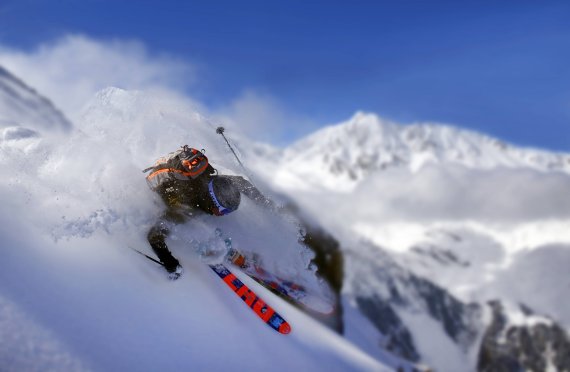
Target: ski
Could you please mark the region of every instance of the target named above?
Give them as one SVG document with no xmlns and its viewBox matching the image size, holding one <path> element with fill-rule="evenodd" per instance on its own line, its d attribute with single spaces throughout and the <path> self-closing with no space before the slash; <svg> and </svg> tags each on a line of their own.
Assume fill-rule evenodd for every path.
<svg viewBox="0 0 570 372">
<path fill-rule="evenodd" d="M 291 328 L 288 322 L 272 308 L 268 305 L 238 278 L 223 264 L 218 264 L 214 265 L 208 265 L 238 297 L 242 299 L 254 312 L 258 317 L 272 328 L 282 334 L 288 334 L 291 332 Z"/>
<path fill-rule="evenodd" d="M 224 238 L 221 229 L 217 228 L 214 235 L 222 239 L 228 250 L 225 260 L 258 283 L 285 300 L 307 311 L 329 316 L 335 312 L 335 306 L 329 302 L 324 300 L 310 292 L 303 286 L 288 280 L 283 279 L 263 269 L 256 263 L 255 258 L 252 263 L 243 254 L 232 247 L 232 242 L 231 238 Z"/>
<path fill-rule="evenodd" d="M 217 264 L 215 265 L 208 265 L 223 281 L 239 297 L 251 308 L 258 317 L 272 328 L 282 334 L 289 334 L 291 331 L 291 327 L 287 321 L 248 287 L 227 268 L 222 264 Z M 155 262 L 159 265 L 164 266 L 160 261 L 134 248 L 129 246 L 129 248 L 151 261 Z"/>
</svg>

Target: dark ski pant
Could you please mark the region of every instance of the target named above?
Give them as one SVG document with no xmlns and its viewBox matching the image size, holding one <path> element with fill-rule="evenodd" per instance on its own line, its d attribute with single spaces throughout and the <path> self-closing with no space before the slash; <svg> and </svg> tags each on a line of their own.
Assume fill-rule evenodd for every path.
<svg viewBox="0 0 570 372">
<path fill-rule="evenodd" d="M 148 232 L 147 238 L 153 250 L 168 272 L 173 272 L 179 264 L 179 261 L 173 256 L 164 240 L 168 237 L 170 232 L 169 225 L 183 223 L 187 220 L 184 215 L 174 209 L 168 209 L 163 215 Z"/>
</svg>

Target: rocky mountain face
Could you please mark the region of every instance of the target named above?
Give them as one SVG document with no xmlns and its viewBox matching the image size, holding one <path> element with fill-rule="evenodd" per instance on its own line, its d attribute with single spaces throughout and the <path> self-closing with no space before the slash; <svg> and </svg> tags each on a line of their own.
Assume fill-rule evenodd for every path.
<svg viewBox="0 0 570 372">
<path fill-rule="evenodd" d="M 50 132 L 59 132 L 71 130 L 72 125 L 62 112 L 53 105 L 50 100 L 41 95 L 22 81 L 0 66 L 0 130 L 2 130 L 2 139 L 9 140 L 31 137 L 38 133 L 47 134 Z"/>
<path fill-rule="evenodd" d="M 399 356 L 414 362 L 425 362 L 425 357 L 417 346 L 418 330 L 408 325 L 409 318 L 419 315 L 436 325 L 432 336 L 434 340 L 443 337 L 453 340 L 455 350 L 447 352 L 458 354 L 466 352 L 475 345 L 482 323 L 480 304 L 465 303 L 455 297 L 446 290 L 427 279 L 416 275 L 399 264 L 382 248 L 363 241 L 357 249 L 353 247 L 345 250 L 346 273 L 344 293 L 355 303 L 360 310 L 376 327 L 383 337 L 378 344 Z"/>
<path fill-rule="evenodd" d="M 353 286 L 347 291 L 355 297 L 359 308 L 386 338 L 379 343 L 385 348 L 408 360 L 425 363 L 429 356 L 420 353 L 415 343 L 419 332 L 417 324 L 409 323 L 398 314 L 412 311 L 425 314 L 438 322 L 441 329 L 458 347 L 459 353 L 467 355 L 477 354 L 476 367 L 470 359 L 471 365 L 463 370 L 494 371 L 570 371 L 570 344 L 567 329 L 559 321 L 537 314 L 525 305 L 520 304 L 517 309 L 506 308 L 504 302 L 509 303 L 509 299 L 496 299 L 486 304 L 473 302 L 468 303 L 458 298 L 428 278 L 417 276 L 392 261 L 388 254 L 383 254 L 381 262 L 371 263 L 370 258 L 374 253 L 369 253 L 349 264 L 356 266 L 345 270 L 360 273 L 349 281 Z M 439 265 L 470 266 L 469 262 L 460 260 L 449 251 L 435 250 L 427 257 Z M 349 252 L 347 262 L 354 260 Z M 371 265 L 369 272 L 364 269 L 365 265 Z"/>
<path fill-rule="evenodd" d="M 535 315 L 532 310 L 522 304 L 519 309 L 523 316 L 524 323 L 520 324 L 513 323 L 512 317 L 507 314 L 502 303 L 497 300 L 488 303 L 492 313 L 492 320 L 485 331 L 478 357 L 478 371 L 570 371 L 570 340 L 566 331 L 558 324 L 550 319 Z"/>
</svg>

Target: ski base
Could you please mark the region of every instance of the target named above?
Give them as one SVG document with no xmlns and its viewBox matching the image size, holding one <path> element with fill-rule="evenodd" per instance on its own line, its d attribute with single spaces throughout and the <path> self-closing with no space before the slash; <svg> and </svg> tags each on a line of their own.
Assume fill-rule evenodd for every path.
<svg viewBox="0 0 570 372">
<path fill-rule="evenodd" d="M 209 266 L 226 284 L 240 298 L 251 308 L 258 317 L 272 328 L 282 334 L 288 334 L 291 332 L 291 328 L 288 322 L 272 308 L 268 305 L 248 287 L 238 278 L 223 264 L 218 264 Z"/>
</svg>

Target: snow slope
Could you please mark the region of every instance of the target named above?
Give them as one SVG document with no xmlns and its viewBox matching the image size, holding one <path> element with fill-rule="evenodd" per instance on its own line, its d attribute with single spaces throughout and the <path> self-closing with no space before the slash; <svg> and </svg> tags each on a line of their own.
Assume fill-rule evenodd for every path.
<svg viewBox="0 0 570 372">
<path fill-rule="evenodd" d="M 279 370 L 303 367 L 313 370 L 384 369 L 381 365 L 335 334 L 259 288 L 258 292 L 293 325 L 293 333 L 288 336 L 278 334 L 262 323 L 201 263 L 185 259 L 186 275 L 177 283 L 168 283 L 160 270 L 133 256 L 131 252 L 119 250 L 116 240 L 108 236 L 93 236 L 87 240 L 55 244 L 49 239 L 15 236 L 3 231 L 4 250 L 11 248 L 18 252 L 6 252 L 7 257 L 2 272 L 2 296 L 18 306 L 17 312 L 3 304 L 1 314 L 10 327 L 1 333 L 10 335 L 10 347 L 0 352 L 0 362 L 5 370 L 42 370 L 50 365 L 59 370 L 141 370 L 185 369 L 214 370 L 259 370 L 277 366 Z M 32 343 L 34 349 L 47 352 L 27 351 Z M 15 329 L 13 321 L 25 325 Z M 46 333 L 42 338 L 35 335 Z"/>
<path fill-rule="evenodd" d="M 128 245 L 151 254 L 145 238 L 146 232 L 160 212 L 160 201 L 147 187 L 141 170 L 153 162 L 155 158 L 186 143 L 209 150 L 210 159 L 221 172 L 236 173 L 236 165 L 213 128 L 182 98 L 109 88 L 99 94 L 87 107 L 82 119 L 72 131 L 49 136 L 21 136 L 0 142 L 0 169 L 4 175 L 0 182 L 3 208 L 0 217 L 1 257 L 0 264 L 0 369 L 4 371 L 39 370 L 149 371 L 164 370 L 321 370 L 334 371 L 357 370 L 392 370 L 400 361 L 396 358 L 374 359 L 353 344 L 271 294 L 247 278 L 241 278 L 290 322 L 293 332 L 286 336 L 277 333 L 261 322 L 197 257 L 190 247 L 201 239 L 206 239 L 220 225 L 238 246 L 251 247 L 256 244 L 267 263 L 292 275 L 300 273 L 309 281 L 313 275 L 311 270 L 305 270 L 311 255 L 297 243 L 297 230 L 289 221 L 261 210 L 247 202 L 234 214 L 222 218 L 206 217 L 186 229 L 180 226 L 171 239 L 172 250 L 185 266 L 185 275 L 176 282 L 168 282 L 162 268 L 129 250 Z"/>
</svg>

